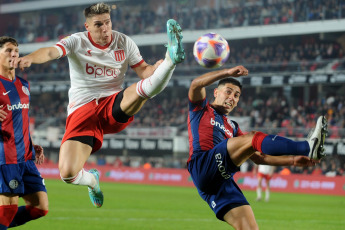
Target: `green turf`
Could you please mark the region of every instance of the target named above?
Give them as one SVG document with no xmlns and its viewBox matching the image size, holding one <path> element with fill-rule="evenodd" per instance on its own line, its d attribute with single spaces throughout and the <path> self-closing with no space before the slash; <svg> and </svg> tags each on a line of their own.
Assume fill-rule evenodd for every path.
<svg viewBox="0 0 345 230">
<path fill-rule="evenodd" d="M 217 220 L 208 206 L 199 196 L 195 188 L 171 187 L 127 184 L 101 183 L 105 198 L 104 206 L 98 209 L 93 207 L 89 199 L 86 187 L 67 185 L 58 180 L 46 180 L 46 185 L 48 190 L 50 206 L 50 211 L 47 216 L 18 228 L 22 229 L 81 230 L 91 230 L 102 229 L 111 230 L 115 229 L 128 230 L 172 230 L 181 229 L 185 230 L 192 229 L 205 230 L 232 229 L 223 222 Z M 308 195 L 296 194 L 272 193 L 270 203 L 255 202 L 255 192 L 245 192 L 246 197 L 251 204 L 260 228 L 266 230 L 299 230 L 306 230 L 310 229 L 317 230 L 335 230 L 344 229 L 345 223 L 345 197 L 335 196 Z"/>
</svg>

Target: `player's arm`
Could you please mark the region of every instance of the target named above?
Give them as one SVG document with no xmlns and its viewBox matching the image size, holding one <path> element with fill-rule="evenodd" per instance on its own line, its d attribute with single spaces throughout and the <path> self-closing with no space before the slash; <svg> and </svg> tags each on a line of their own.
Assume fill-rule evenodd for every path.
<svg viewBox="0 0 345 230">
<path fill-rule="evenodd" d="M 206 91 L 205 87 L 206 87 L 219 80 L 229 77 L 236 77 L 248 75 L 248 71 L 245 67 L 241 66 L 237 66 L 229 69 L 224 69 L 216 71 L 209 72 L 200 76 L 193 80 L 189 89 L 189 91 L 188 95 L 190 100 L 193 101 L 200 101 L 206 98 Z"/>
<path fill-rule="evenodd" d="M 143 79 L 150 77 L 158 67 L 163 61 L 164 60 L 158 60 L 154 65 L 150 65 L 145 62 L 145 61 L 143 62 L 138 66 L 134 68 L 133 69 L 140 78 Z"/>
<path fill-rule="evenodd" d="M 32 53 L 20 58 L 13 59 L 11 62 L 11 66 L 15 68 L 19 67 L 22 71 L 25 68 L 30 67 L 32 63 L 33 64 L 40 64 L 56 59 L 60 57 L 60 53 L 57 47 L 46 47 L 45 48 L 41 48 L 37 50 Z"/>
<path fill-rule="evenodd" d="M 254 163 L 259 164 L 267 165 L 280 166 L 314 166 L 316 162 L 311 160 L 309 157 L 305 156 L 294 156 L 290 155 L 284 156 L 277 156 L 267 155 L 259 152 L 255 152 L 250 158 Z"/>
</svg>

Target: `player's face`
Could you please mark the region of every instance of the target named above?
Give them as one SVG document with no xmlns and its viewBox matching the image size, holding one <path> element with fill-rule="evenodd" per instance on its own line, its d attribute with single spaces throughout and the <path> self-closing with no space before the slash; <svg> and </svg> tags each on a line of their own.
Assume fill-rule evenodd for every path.
<svg viewBox="0 0 345 230">
<path fill-rule="evenodd" d="M 9 42 L 6 42 L 0 50 L 0 64 L 3 69 L 7 69 L 10 70 L 15 69 L 9 65 L 13 58 L 18 57 L 19 57 L 19 48 L 15 45 Z"/>
<path fill-rule="evenodd" d="M 100 45 L 105 45 L 111 42 L 112 27 L 112 23 L 110 18 L 110 14 L 104 13 L 106 14 L 96 15 L 87 19 L 85 23 L 85 28 L 86 28 L 88 32 L 90 32 L 93 41 Z"/>
<path fill-rule="evenodd" d="M 214 94 L 215 100 L 213 104 L 217 106 L 218 110 L 219 108 L 223 114 L 229 114 L 237 105 L 240 98 L 241 93 L 241 89 L 237 86 L 230 83 L 227 83 L 227 84 L 220 86 L 214 90 Z"/>
</svg>

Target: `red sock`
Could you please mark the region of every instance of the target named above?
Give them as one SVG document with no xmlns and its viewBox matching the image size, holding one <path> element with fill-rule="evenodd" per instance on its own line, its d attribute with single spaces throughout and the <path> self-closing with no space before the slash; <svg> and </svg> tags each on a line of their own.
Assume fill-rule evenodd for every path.
<svg viewBox="0 0 345 230">
<path fill-rule="evenodd" d="M 254 150 L 258 151 L 262 153 L 262 148 L 261 148 L 263 140 L 266 136 L 268 136 L 267 134 L 260 132 L 256 132 L 252 140 L 252 145 L 254 149 Z"/>
<path fill-rule="evenodd" d="M 28 211 L 32 219 L 36 219 L 44 216 L 47 215 L 48 211 L 49 210 L 45 210 L 39 209 L 35 207 L 27 205 L 26 207 L 27 213 Z"/>
<path fill-rule="evenodd" d="M 0 206 L 0 224 L 8 227 L 12 221 L 16 214 L 18 209 L 18 205 L 4 205 Z"/>
</svg>

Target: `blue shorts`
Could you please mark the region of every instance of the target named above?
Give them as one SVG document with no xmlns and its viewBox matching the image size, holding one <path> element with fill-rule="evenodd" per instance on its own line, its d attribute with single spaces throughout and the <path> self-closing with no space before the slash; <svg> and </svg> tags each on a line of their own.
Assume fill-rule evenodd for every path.
<svg viewBox="0 0 345 230">
<path fill-rule="evenodd" d="M 201 197 L 208 203 L 210 207 L 215 213 L 218 219 L 223 220 L 224 215 L 233 208 L 249 204 L 242 192 L 232 177 L 240 168 L 233 163 L 227 151 L 227 139 L 217 145 L 212 149 L 204 152 L 194 153 L 188 165 L 188 169 Z"/>
<path fill-rule="evenodd" d="M 35 193 L 41 191 L 47 192 L 44 182 L 44 180 L 41 176 L 35 164 L 31 159 L 27 161 L 22 163 L 14 164 L 0 165 L 0 194 L 7 193 L 16 194 L 22 196 L 29 194 Z"/>
</svg>

